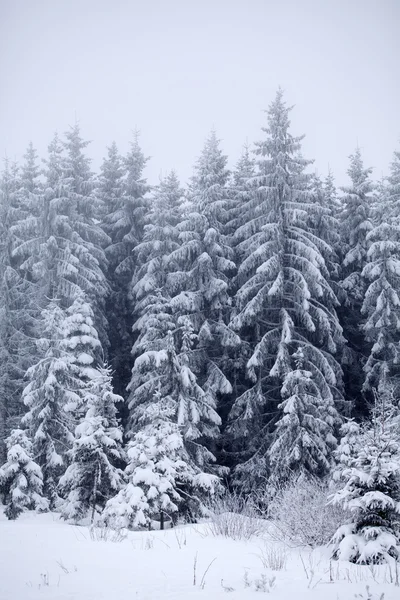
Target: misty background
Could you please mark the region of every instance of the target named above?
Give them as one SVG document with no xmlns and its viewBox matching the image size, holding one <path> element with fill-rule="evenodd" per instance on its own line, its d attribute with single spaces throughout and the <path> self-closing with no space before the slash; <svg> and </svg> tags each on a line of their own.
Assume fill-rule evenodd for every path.
<svg viewBox="0 0 400 600">
<path fill-rule="evenodd" d="M 146 169 L 149 182 L 156 183 L 160 174 L 175 168 L 183 182 L 191 175 L 193 165 L 211 128 L 215 127 L 232 166 L 240 155 L 243 143 L 260 139 L 260 128 L 266 124 L 264 112 L 280 84 L 284 89 L 286 101 L 297 106 L 292 113 L 292 134 L 306 134 L 303 146 L 305 157 L 316 159 L 315 165 L 321 175 L 326 175 L 329 163 L 339 186 L 347 183 L 348 156 L 358 144 L 362 150 L 365 166 L 374 166 L 374 179 L 385 175 L 400 138 L 399 106 L 400 4 L 398 0 L 185 0 L 67 0 L 0 0 L 0 154 L 19 161 L 30 139 L 43 157 L 55 130 L 62 134 L 77 118 L 81 125 L 83 138 L 93 140 L 88 149 L 95 168 L 99 166 L 109 144 L 115 139 L 122 154 L 127 151 L 135 127 L 141 131 L 140 142 L 145 154 L 152 157 Z"/>
</svg>

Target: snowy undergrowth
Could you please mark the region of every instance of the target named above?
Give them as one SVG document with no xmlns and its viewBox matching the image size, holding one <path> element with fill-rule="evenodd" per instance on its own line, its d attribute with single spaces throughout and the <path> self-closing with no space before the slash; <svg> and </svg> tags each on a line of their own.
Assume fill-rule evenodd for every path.
<svg viewBox="0 0 400 600">
<path fill-rule="evenodd" d="M 16 522 L 9 521 L 0 513 L 0 562 L 2 575 L 0 579 L 0 600 L 110 600 L 117 598 L 140 600 L 186 600 L 193 598 L 220 600 L 228 595 L 233 600 L 257 598 L 257 594 L 267 594 L 271 599 L 286 600 L 293 598 L 297 600 L 353 600 L 357 593 L 359 598 L 378 600 L 384 592 L 384 600 L 396 600 L 400 589 L 394 585 L 395 573 L 389 565 L 373 566 L 360 566 L 341 561 L 331 562 L 327 552 L 322 550 L 288 549 L 276 542 L 272 542 L 259 537 L 237 541 L 220 536 L 210 535 L 205 524 L 181 527 L 164 531 L 130 532 L 116 538 L 105 533 L 97 535 L 87 527 L 71 526 L 60 520 L 58 515 L 25 513 Z M 274 554 L 279 557 L 283 551 L 285 558 L 282 568 L 276 569 L 267 559 Z"/>
</svg>

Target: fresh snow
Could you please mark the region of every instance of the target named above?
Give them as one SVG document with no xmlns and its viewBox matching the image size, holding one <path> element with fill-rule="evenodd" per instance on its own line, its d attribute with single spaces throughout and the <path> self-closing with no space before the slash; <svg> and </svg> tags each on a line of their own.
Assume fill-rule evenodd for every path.
<svg viewBox="0 0 400 600">
<path fill-rule="evenodd" d="M 326 550 L 293 549 L 287 552 L 286 569 L 275 572 L 264 567 L 261 560 L 269 548 L 285 550 L 283 546 L 257 537 L 247 542 L 211 536 L 206 523 L 162 531 L 131 532 L 121 541 L 116 541 L 116 534 L 110 531 L 108 541 L 101 540 L 86 527 L 71 526 L 65 523 L 54 513 L 39 514 L 25 513 L 16 521 L 10 522 L 0 511 L 0 600 L 141 600 L 187 600 L 194 598 L 209 600 L 242 600 L 259 597 L 268 593 L 255 590 L 255 582 L 264 576 L 270 600 L 349 600 L 360 594 L 367 599 L 367 584 L 374 600 L 384 593 L 385 600 L 399 600 L 399 588 L 389 582 L 389 566 L 356 566 L 346 562 L 332 562 L 330 571 L 329 556 Z M 251 586 L 245 587 L 245 577 Z M 271 587 L 269 582 L 276 577 Z"/>
</svg>

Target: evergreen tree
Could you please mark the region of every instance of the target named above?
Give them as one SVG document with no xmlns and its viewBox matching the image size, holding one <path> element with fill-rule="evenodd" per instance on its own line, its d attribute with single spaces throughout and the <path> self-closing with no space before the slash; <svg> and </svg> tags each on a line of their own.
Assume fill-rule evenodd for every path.
<svg viewBox="0 0 400 600">
<path fill-rule="evenodd" d="M 249 201 L 255 186 L 254 179 L 256 172 L 256 162 L 247 143 L 243 148 L 242 153 L 233 171 L 233 179 L 230 192 L 230 201 L 228 207 L 228 222 L 226 228 L 229 235 L 233 236 L 242 223 L 243 211 L 243 205 Z M 236 262 L 240 262 L 240 256 L 239 256 Z M 234 237 L 232 242 L 235 243 L 236 239 Z"/>
<path fill-rule="evenodd" d="M 23 511 L 36 509 L 45 512 L 48 508 L 48 501 L 42 496 L 43 478 L 41 470 L 38 464 L 33 460 L 32 453 L 32 445 L 23 430 L 17 429 L 12 431 L 6 442 L 8 451 L 6 461 L 0 469 L 0 489 L 5 498 L 5 514 L 7 518 L 12 520 L 17 518 Z"/>
<path fill-rule="evenodd" d="M 97 378 L 98 375 L 95 369 L 102 366 L 103 359 L 102 352 L 102 348 L 97 331 L 94 326 L 94 314 L 90 304 L 85 297 L 81 294 L 65 312 L 65 317 L 62 324 L 62 348 L 68 357 L 72 370 L 81 383 L 87 383 L 93 376 Z"/>
<path fill-rule="evenodd" d="M 42 470 L 44 483 L 44 494 L 49 499 L 51 508 L 55 507 L 58 500 L 57 487 L 59 477 L 62 473 L 65 462 L 65 456 L 73 440 L 73 412 L 80 403 L 82 382 L 77 379 L 71 364 L 71 357 L 65 350 L 63 345 L 64 339 L 63 324 L 65 320 L 65 313 L 56 302 L 51 302 L 47 308 L 42 311 L 42 337 L 37 341 L 38 357 L 37 362 L 27 370 L 28 384 L 23 391 L 22 399 L 28 410 L 21 422 L 27 427 L 32 441 L 35 458 Z"/>
<path fill-rule="evenodd" d="M 361 312 L 367 317 L 363 327 L 366 339 L 372 345 L 369 357 L 364 367 L 365 375 L 364 390 L 370 390 L 376 388 L 382 391 L 385 384 L 396 384 L 396 394 L 400 380 L 400 371 L 399 367 L 400 357 L 400 225 L 390 221 L 381 223 L 369 232 L 367 239 L 369 245 L 368 256 L 368 261 L 362 272 L 363 277 L 371 282 L 366 292 Z"/>
<path fill-rule="evenodd" d="M 328 244 L 320 249 L 329 273 L 329 283 L 337 295 L 340 292 L 337 284 L 339 273 L 339 260 L 338 253 L 340 245 L 340 234 L 339 229 L 340 225 L 337 216 L 339 212 L 338 207 L 338 203 L 332 174 L 330 172 L 324 182 L 316 175 L 313 176 L 311 182 L 311 190 L 314 195 L 314 200 L 318 205 L 319 209 L 315 215 L 315 220 L 312 226 L 319 238 Z"/>
<path fill-rule="evenodd" d="M 232 391 L 231 385 L 221 370 L 224 348 L 238 345 L 238 337 L 227 325 L 230 311 L 229 276 L 235 271 L 235 265 L 232 260 L 232 252 L 223 233 L 226 210 L 229 199 L 229 191 L 227 185 L 230 172 L 226 169 L 227 157 L 222 154 L 216 134 L 212 132 L 206 142 L 195 168 L 195 173 L 191 183 L 191 199 L 192 209 L 178 225 L 179 236 L 181 241 L 179 248 L 172 252 L 169 258 L 176 266 L 167 279 L 167 288 L 172 298 L 171 304 L 175 315 L 186 316 L 190 319 L 197 341 L 195 349 L 196 363 L 193 367 L 201 387 L 209 394 L 214 395 L 214 405 L 221 395 L 228 394 Z"/>
<path fill-rule="evenodd" d="M 109 369 L 99 369 L 87 385 L 84 396 L 84 404 L 87 409 L 86 414 L 76 428 L 73 446 L 69 453 L 70 463 L 65 473 L 61 478 L 59 486 L 66 499 L 62 506 L 62 514 L 64 518 L 78 521 L 83 518 L 91 511 L 91 521 L 93 522 L 96 510 L 102 510 L 108 501 L 119 489 L 121 485 L 121 471 L 115 465 L 122 460 L 122 433 L 119 427 L 116 415 L 116 404 L 122 401 L 121 397 L 112 392 L 111 374 Z"/>
<path fill-rule="evenodd" d="M 99 202 L 93 192 L 93 183 L 89 166 L 89 161 L 82 152 L 88 143 L 81 140 L 78 124 L 67 135 L 66 156 L 62 156 L 62 149 L 56 136 L 50 145 L 46 173 L 46 191 L 34 197 L 34 206 L 20 216 L 12 230 L 17 239 L 12 254 L 19 263 L 19 269 L 38 286 L 38 297 L 43 309 L 49 299 L 57 298 L 61 300 L 63 307 L 68 307 L 78 295 L 85 293 L 90 298 L 97 317 L 97 327 L 101 328 L 104 324 L 101 314 L 102 303 L 108 288 L 103 271 L 106 264 L 102 245 L 106 244 L 108 239 L 96 223 L 96 217 L 100 209 Z"/>
<path fill-rule="evenodd" d="M 0 463 L 5 461 L 5 440 L 12 429 L 17 427 L 22 410 L 20 399 L 25 371 L 32 363 L 36 349 L 32 341 L 34 335 L 37 311 L 36 291 L 34 285 L 25 278 L 22 278 L 12 252 L 15 241 L 13 226 L 16 220 L 22 213 L 20 190 L 20 179 L 17 167 L 6 159 L 5 166 L 0 183 L 0 360 L 1 364 L 0 383 Z"/>
<path fill-rule="evenodd" d="M 398 426 L 393 418 L 397 411 L 386 388 L 385 392 L 376 396 L 372 425 L 366 428 L 359 439 L 359 445 L 356 452 L 353 456 L 346 454 L 343 461 L 341 478 L 342 488 L 332 497 L 332 502 L 350 510 L 354 516 L 352 522 L 339 528 L 333 539 L 333 557 L 361 564 L 381 563 L 393 559 L 400 560 L 400 459 Z"/>
<path fill-rule="evenodd" d="M 289 112 L 280 90 L 268 111 L 268 127 L 264 130 L 267 135 L 265 140 L 257 144 L 258 172 L 254 181 L 256 188 L 242 208 L 242 224 L 235 233 L 236 247 L 241 256 L 237 279 L 239 287 L 235 300 L 235 312 L 232 323 L 250 349 L 251 355 L 247 365 L 247 372 L 252 384 L 234 403 L 230 415 L 229 431 L 234 441 L 234 448 L 240 452 L 243 462 L 236 469 L 236 481 L 247 489 L 259 485 L 268 473 L 268 455 L 273 465 L 279 465 L 275 452 L 280 446 L 278 439 L 290 419 L 278 411 L 279 397 L 283 392 L 284 401 L 281 410 L 287 406 L 289 389 L 296 378 L 298 352 L 301 351 L 303 372 L 310 373 L 296 391 L 302 393 L 302 402 L 309 406 L 311 388 L 317 400 L 324 399 L 325 411 L 329 415 L 329 446 L 334 442 L 334 427 L 339 421 L 335 406 L 340 401 L 341 369 L 333 356 L 344 342 L 335 310 L 338 301 L 329 284 L 329 273 L 323 255 L 331 251 L 329 245 L 319 237 L 315 227 L 317 219 L 325 210 L 315 202 L 313 194 L 309 191 L 310 177 L 304 172 L 309 162 L 299 156 L 301 137 L 293 137 L 289 132 Z M 286 439 L 297 440 L 294 431 Z M 273 425 L 282 418 L 273 434 Z M 273 436 L 273 447 L 267 452 Z M 291 446 L 286 453 L 296 452 Z M 280 478 L 278 466 L 274 474 Z"/>
<path fill-rule="evenodd" d="M 157 344 L 164 340 L 162 349 L 150 349 L 144 352 L 136 359 L 132 373 L 132 379 L 129 387 L 131 391 L 129 406 L 131 416 L 130 431 L 135 432 L 152 422 L 157 415 L 158 407 L 154 405 L 154 398 L 161 385 L 162 397 L 169 407 L 166 416 L 170 420 L 178 425 L 184 440 L 185 447 L 194 464 L 200 469 L 209 471 L 215 461 L 215 457 L 205 444 L 218 438 L 220 419 L 216 410 L 213 390 L 207 391 L 200 387 L 191 366 L 192 347 L 196 340 L 189 318 L 184 318 L 175 335 L 169 330 L 165 332 L 165 314 L 161 312 L 153 315 L 149 322 L 148 337 Z M 177 345 L 181 348 L 177 352 Z"/>
<path fill-rule="evenodd" d="M 344 188 L 343 209 L 341 216 L 341 231 L 342 245 L 341 262 L 342 266 L 341 285 L 344 294 L 339 311 L 339 315 L 349 350 L 346 354 L 344 364 L 344 379 L 346 396 L 352 400 L 355 414 L 366 415 L 365 399 L 360 393 L 364 379 L 362 370 L 364 361 L 365 342 L 361 327 L 363 322 L 361 312 L 362 305 L 366 289 L 366 280 L 362 273 L 367 261 L 368 243 L 368 235 L 373 226 L 371 220 L 371 206 L 373 202 L 371 194 L 373 187 L 370 176 L 373 169 L 364 167 L 360 150 L 358 147 L 354 154 L 350 156 L 350 164 L 348 174 L 351 180 L 351 186 Z"/>
<path fill-rule="evenodd" d="M 292 472 L 303 472 L 315 475 L 324 475 L 330 471 L 330 455 L 336 444 L 336 439 L 332 433 L 335 429 L 337 416 L 335 410 L 330 403 L 326 403 L 317 384 L 313 378 L 312 372 L 302 369 L 303 356 L 301 350 L 292 356 L 297 359 L 297 368 L 288 372 L 283 382 L 281 393 L 283 402 L 277 407 L 283 411 L 283 416 L 277 424 L 274 441 L 269 451 L 272 470 L 275 476 L 279 472 L 279 479 L 289 479 Z"/>
<path fill-rule="evenodd" d="M 40 175 L 40 169 L 38 165 L 38 155 L 36 150 L 31 141 L 24 156 L 24 162 L 21 169 L 21 187 L 23 191 L 27 196 L 30 194 L 38 194 L 41 190 L 42 187 L 39 179 Z"/>
<path fill-rule="evenodd" d="M 334 482 L 341 480 L 343 468 L 350 467 L 356 455 L 359 451 L 362 444 L 362 430 L 361 425 L 352 419 L 348 419 L 342 426 L 340 430 L 340 442 L 334 453 L 334 463 L 332 471 L 332 478 Z"/>
<path fill-rule="evenodd" d="M 388 187 L 387 191 L 388 201 L 389 215 L 386 215 L 386 217 L 391 216 L 397 219 L 397 221 L 400 220 L 400 151 L 395 151 L 392 163 L 391 162 L 390 174 L 388 178 Z"/>
<path fill-rule="evenodd" d="M 99 224 L 99 218 L 104 213 L 102 201 L 96 193 L 96 183 L 90 170 L 90 160 L 85 156 L 84 151 L 89 142 L 83 141 L 77 122 L 65 135 L 66 139 L 64 146 L 66 153 L 63 163 L 63 178 L 68 189 L 68 198 L 74 202 L 74 227 L 75 237 L 82 248 L 77 247 L 76 254 L 80 264 L 76 278 L 76 282 L 80 288 L 89 298 L 95 315 L 96 328 L 98 332 L 105 352 L 108 348 L 108 340 L 106 332 L 107 321 L 105 315 L 105 299 L 109 289 L 106 279 L 107 262 L 104 250 L 111 240 L 104 232 Z"/>
<path fill-rule="evenodd" d="M 140 147 L 138 134 L 136 133 L 130 151 L 121 164 L 119 157 L 109 155 L 109 164 L 103 164 L 102 171 L 103 189 L 106 176 L 110 185 L 116 185 L 116 191 L 111 202 L 106 202 L 103 226 L 111 241 L 106 250 L 106 254 L 109 262 L 109 281 L 111 289 L 107 305 L 107 311 L 111 339 L 110 358 L 113 369 L 118 370 L 119 376 L 115 382 L 115 388 L 118 393 L 123 394 L 129 381 L 131 366 L 131 352 L 133 340 L 132 331 L 132 304 L 130 298 L 131 285 L 136 266 L 134 250 L 136 246 L 142 239 L 144 222 L 148 204 L 147 194 L 151 190 L 142 174 L 148 160 L 144 155 Z M 123 180 L 121 174 L 121 168 L 125 173 Z"/>
<path fill-rule="evenodd" d="M 159 519 L 161 529 L 164 525 L 165 517 L 171 517 L 175 521 L 179 511 L 186 519 L 193 520 L 200 514 L 204 514 L 203 500 L 214 493 L 219 484 L 218 479 L 215 475 L 205 474 L 196 466 L 186 448 L 182 427 L 182 423 L 173 422 L 175 400 L 169 395 L 164 396 L 161 390 L 165 387 L 160 381 L 159 388 L 155 391 L 153 400 L 141 414 L 142 427 L 134 436 L 128 446 L 128 465 L 125 471 L 126 484 L 115 498 L 108 502 L 104 515 L 105 522 L 117 527 L 137 528 L 146 526 L 151 528 L 152 520 Z"/>
</svg>

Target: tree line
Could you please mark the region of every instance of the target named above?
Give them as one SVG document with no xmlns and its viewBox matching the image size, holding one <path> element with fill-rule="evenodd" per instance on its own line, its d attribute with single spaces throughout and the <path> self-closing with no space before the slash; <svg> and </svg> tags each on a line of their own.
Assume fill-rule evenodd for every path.
<svg viewBox="0 0 400 600">
<path fill-rule="evenodd" d="M 215 130 L 207 138 L 187 187 L 182 187 L 174 170 L 151 187 L 144 176 L 147 160 L 136 134 L 126 157 L 112 143 L 97 175 L 93 173 L 78 123 L 61 138 L 55 135 L 41 164 L 31 143 L 20 166 L 6 159 L 0 186 L 0 452 L 5 494 L 17 496 L 9 511 L 11 516 L 36 501 L 75 520 L 102 510 L 104 518 L 131 526 L 147 526 L 155 514 L 179 515 L 191 521 L 203 513 L 206 500 L 224 485 L 248 494 L 266 485 L 275 490 L 297 472 L 321 478 L 330 476 L 348 427 L 372 422 L 378 396 L 392 407 L 391 418 L 398 416 L 400 361 L 400 152 L 395 152 L 388 176 L 375 183 L 358 147 L 349 158 L 349 186 L 337 191 L 332 172 L 322 179 L 301 152 L 301 138 L 291 135 L 289 108 L 280 89 L 269 107 L 259 143 L 246 147 L 231 173 Z"/>
</svg>

